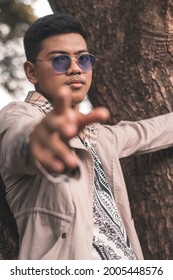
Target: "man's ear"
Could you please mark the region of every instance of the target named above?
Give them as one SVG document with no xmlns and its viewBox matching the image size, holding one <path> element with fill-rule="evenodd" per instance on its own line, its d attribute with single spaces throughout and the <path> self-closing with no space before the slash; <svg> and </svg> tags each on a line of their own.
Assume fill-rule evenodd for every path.
<svg viewBox="0 0 173 280">
<path fill-rule="evenodd" d="M 28 80 L 33 84 L 35 85 L 37 82 L 37 73 L 35 64 L 29 61 L 26 61 L 24 64 L 24 70 Z"/>
</svg>

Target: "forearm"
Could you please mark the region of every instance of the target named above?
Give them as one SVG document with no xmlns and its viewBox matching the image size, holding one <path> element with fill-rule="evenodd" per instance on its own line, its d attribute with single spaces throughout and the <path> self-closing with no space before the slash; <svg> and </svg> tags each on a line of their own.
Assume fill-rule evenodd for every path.
<svg viewBox="0 0 173 280">
<path fill-rule="evenodd" d="M 2 166 L 11 174 L 16 174 L 20 175 L 27 174 L 32 174 L 36 173 L 36 168 L 33 160 L 30 153 L 29 140 L 29 136 L 31 132 L 34 128 L 34 124 L 29 123 L 25 123 L 25 124 L 20 122 L 20 126 L 17 122 L 14 125 L 9 128 L 4 132 L 2 133 L 0 138 L 1 140 L 1 166 Z"/>
</svg>

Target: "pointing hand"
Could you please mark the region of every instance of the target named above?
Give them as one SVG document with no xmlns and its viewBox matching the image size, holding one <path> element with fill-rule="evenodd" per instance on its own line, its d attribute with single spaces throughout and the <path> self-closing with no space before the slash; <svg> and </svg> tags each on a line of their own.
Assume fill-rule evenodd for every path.
<svg viewBox="0 0 173 280">
<path fill-rule="evenodd" d="M 77 169 L 77 159 L 70 147 L 69 142 L 70 139 L 78 135 L 79 133 L 85 126 L 95 122 L 99 122 L 107 120 L 109 116 L 109 111 L 105 108 L 97 108 L 92 111 L 86 115 L 84 115 L 79 112 L 71 107 L 71 100 L 69 92 L 60 92 L 56 101 L 54 104 L 54 109 L 37 125 L 33 131 L 30 136 L 30 150 L 33 157 L 36 160 L 47 170 L 53 172 L 63 173 L 66 168 L 71 169 Z"/>
</svg>

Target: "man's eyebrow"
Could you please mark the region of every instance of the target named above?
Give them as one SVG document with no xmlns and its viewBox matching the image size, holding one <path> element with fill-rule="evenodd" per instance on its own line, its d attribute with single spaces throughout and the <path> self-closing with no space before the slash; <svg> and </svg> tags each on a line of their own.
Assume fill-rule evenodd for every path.
<svg viewBox="0 0 173 280">
<path fill-rule="evenodd" d="M 49 52 L 48 51 L 48 55 L 55 54 L 65 54 L 69 55 L 69 53 L 65 51 L 61 50 L 53 50 Z M 86 49 L 82 49 L 84 50 L 80 50 L 74 53 L 76 55 L 80 54 L 81 53 L 87 52 L 88 54 L 88 50 Z"/>
</svg>

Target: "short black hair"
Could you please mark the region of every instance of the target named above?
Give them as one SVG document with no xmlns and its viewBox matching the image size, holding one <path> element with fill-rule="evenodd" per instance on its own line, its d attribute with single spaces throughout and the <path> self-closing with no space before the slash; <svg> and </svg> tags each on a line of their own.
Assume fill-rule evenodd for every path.
<svg viewBox="0 0 173 280">
<path fill-rule="evenodd" d="M 42 41 L 47 38 L 54 35 L 72 33 L 76 33 L 80 34 L 87 42 L 87 34 L 81 25 L 79 21 L 72 16 L 67 14 L 61 13 L 57 13 L 55 14 L 51 14 L 40 18 L 35 21 L 28 29 L 24 37 L 24 46 L 26 58 L 29 62 L 36 59 L 39 52 L 41 51 L 42 47 Z"/>
</svg>

